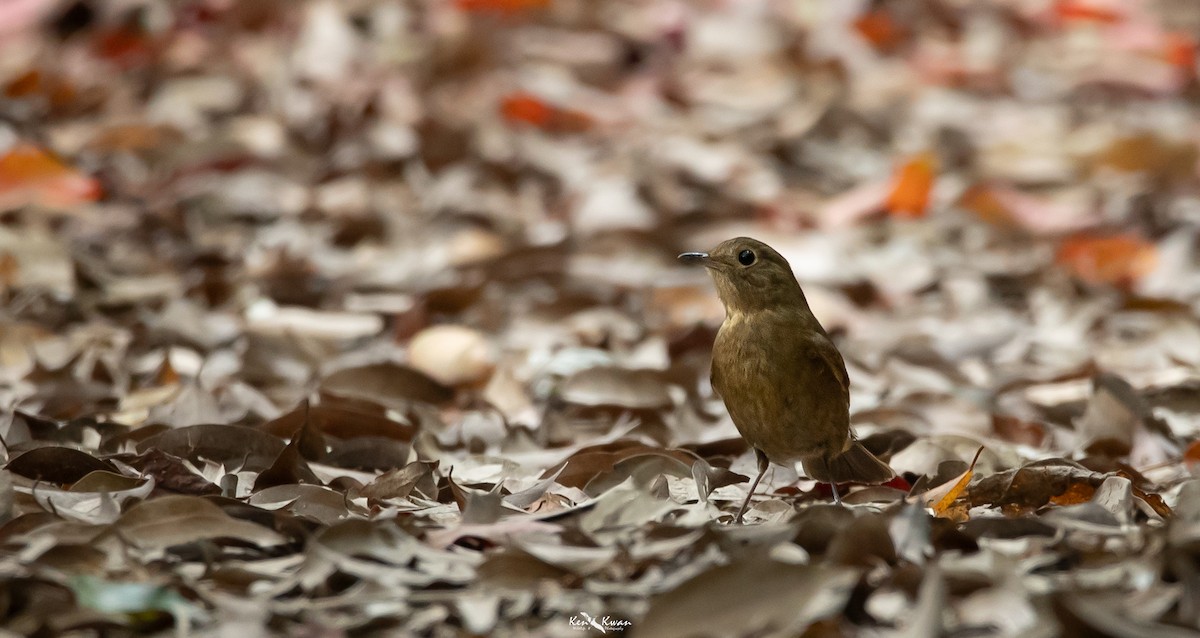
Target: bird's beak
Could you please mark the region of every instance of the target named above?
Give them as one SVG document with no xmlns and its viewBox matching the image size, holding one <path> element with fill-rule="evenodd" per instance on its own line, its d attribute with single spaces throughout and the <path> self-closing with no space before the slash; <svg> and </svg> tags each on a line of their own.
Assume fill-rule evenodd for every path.
<svg viewBox="0 0 1200 638">
<path fill-rule="evenodd" d="M 707 267 L 711 267 L 714 265 L 708 253 L 700 252 L 686 252 L 679 255 L 677 259 L 689 264 L 699 263 Z"/>
</svg>

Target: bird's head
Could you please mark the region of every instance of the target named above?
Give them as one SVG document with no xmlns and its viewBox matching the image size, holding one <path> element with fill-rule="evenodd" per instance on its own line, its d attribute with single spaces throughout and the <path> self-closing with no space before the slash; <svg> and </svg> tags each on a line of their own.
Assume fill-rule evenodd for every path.
<svg viewBox="0 0 1200 638">
<path fill-rule="evenodd" d="M 718 294 L 728 314 L 752 312 L 779 306 L 800 306 L 807 310 L 807 303 L 788 262 L 776 251 L 769 246 L 753 238 L 739 237 L 722 242 L 708 253 L 689 252 L 679 255 L 679 259 L 687 263 L 698 263 L 708 268 L 715 282 Z"/>
</svg>

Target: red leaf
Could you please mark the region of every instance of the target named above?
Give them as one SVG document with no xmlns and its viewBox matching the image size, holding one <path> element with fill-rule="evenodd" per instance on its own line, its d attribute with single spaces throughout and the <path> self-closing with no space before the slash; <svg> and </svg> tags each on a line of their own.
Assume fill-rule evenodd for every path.
<svg viewBox="0 0 1200 638">
<path fill-rule="evenodd" d="M 907 492 L 912 489 L 912 485 L 901 475 L 897 475 L 882 485 Z"/>
<path fill-rule="evenodd" d="M 542 8 L 550 5 L 550 0 L 455 0 L 455 4 L 460 10 L 471 12 L 485 12 L 509 14 L 513 14 Z"/>
<path fill-rule="evenodd" d="M 111 62 L 123 69 L 129 69 L 141 66 L 151 62 L 154 56 L 155 45 L 141 29 L 129 25 L 100 33 L 92 43 L 92 49 L 95 55 Z"/>
</svg>

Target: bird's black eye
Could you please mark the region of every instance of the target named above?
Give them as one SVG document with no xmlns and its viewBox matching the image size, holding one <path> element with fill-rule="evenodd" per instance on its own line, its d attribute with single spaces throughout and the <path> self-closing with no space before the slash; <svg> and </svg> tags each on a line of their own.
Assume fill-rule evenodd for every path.
<svg viewBox="0 0 1200 638">
<path fill-rule="evenodd" d="M 738 255 L 738 262 L 745 266 L 750 266 L 756 261 L 756 254 L 751 250 L 747 249 L 741 251 Z"/>
</svg>

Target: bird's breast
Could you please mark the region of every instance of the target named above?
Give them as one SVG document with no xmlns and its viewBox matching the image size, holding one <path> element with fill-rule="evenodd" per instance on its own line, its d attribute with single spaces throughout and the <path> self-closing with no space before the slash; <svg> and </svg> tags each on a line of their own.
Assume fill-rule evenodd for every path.
<svg viewBox="0 0 1200 638">
<path fill-rule="evenodd" d="M 714 389 L 721 395 L 736 426 L 751 445 L 764 451 L 772 461 L 785 462 L 825 450 L 843 447 L 848 431 L 848 407 L 843 389 L 823 359 L 812 351 L 813 335 L 807 334 L 803 325 L 778 317 L 736 313 L 728 315 L 714 342 L 712 378 Z"/>
</svg>

